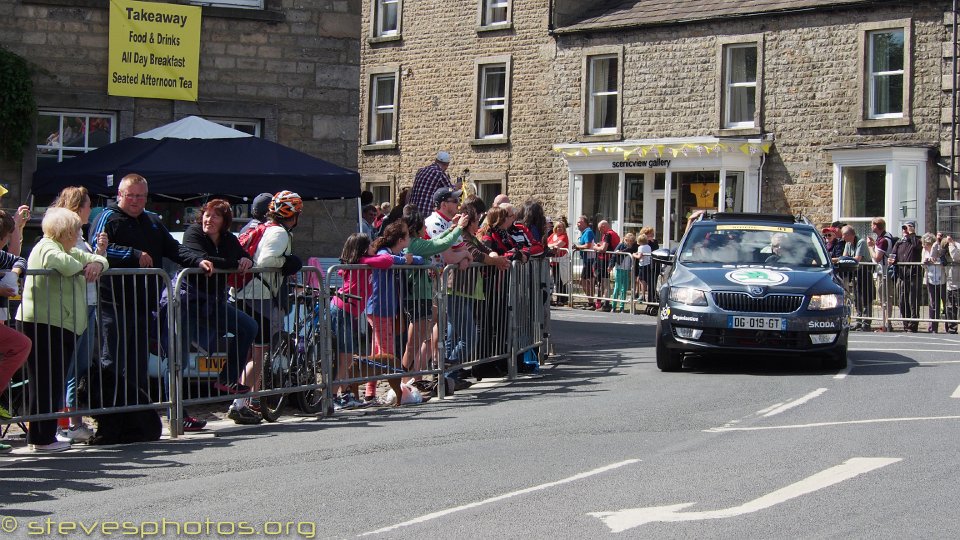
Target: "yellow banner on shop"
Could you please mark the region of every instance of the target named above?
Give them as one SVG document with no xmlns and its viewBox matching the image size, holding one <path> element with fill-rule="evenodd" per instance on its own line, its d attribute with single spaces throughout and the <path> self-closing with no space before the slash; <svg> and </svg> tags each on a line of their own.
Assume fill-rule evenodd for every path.
<svg viewBox="0 0 960 540">
<path fill-rule="evenodd" d="M 200 49 L 201 7 L 127 0 L 111 0 L 109 27 L 108 95 L 197 101 Z"/>
</svg>

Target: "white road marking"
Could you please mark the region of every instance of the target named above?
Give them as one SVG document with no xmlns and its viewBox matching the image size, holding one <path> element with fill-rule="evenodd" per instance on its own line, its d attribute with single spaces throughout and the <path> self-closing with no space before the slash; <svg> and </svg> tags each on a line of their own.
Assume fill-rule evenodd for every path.
<svg viewBox="0 0 960 540">
<path fill-rule="evenodd" d="M 365 536 L 389 532 L 400 528 L 425 522 L 457 512 L 478 507 L 487 504 L 565 484 L 586 478 L 622 467 L 640 462 L 640 459 L 630 459 L 581 473 L 564 479 L 519 490 L 472 503 L 427 514 L 411 520 L 358 535 Z"/>
<path fill-rule="evenodd" d="M 804 424 L 772 426 L 736 427 L 729 427 L 725 426 L 702 430 L 705 432 L 711 433 L 735 431 L 755 431 L 772 430 L 795 429 L 844 425 L 916 421 L 945 420 L 955 420 L 960 419 L 960 416 L 954 415 L 948 416 L 920 417 L 887 418 L 845 421 L 823 422 Z"/>
<path fill-rule="evenodd" d="M 902 460 L 899 458 L 852 458 L 841 464 L 815 474 L 805 479 L 738 506 L 719 510 L 692 512 L 680 512 L 697 503 L 685 503 L 670 505 L 628 509 L 612 512 L 592 512 L 587 514 L 601 519 L 615 534 L 650 522 L 674 522 L 728 518 L 755 512 L 769 508 L 777 504 L 808 494 Z"/>
<path fill-rule="evenodd" d="M 933 352 L 944 353 L 948 352 L 955 353 L 960 353 L 960 350 L 956 349 L 902 349 L 880 348 L 851 348 L 850 351 L 864 351 L 887 352 Z"/>
<path fill-rule="evenodd" d="M 951 396 L 951 398 L 960 398 L 960 386 L 958 386 L 958 387 L 953 393 Z"/>
<path fill-rule="evenodd" d="M 803 404 L 821 395 L 827 391 L 827 388 L 820 388 L 796 400 L 786 403 L 766 412 L 761 416 L 766 417 L 770 417 L 781 413 L 785 411 Z"/>
<path fill-rule="evenodd" d="M 834 375 L 833 379 L 838 380 L 845 379 L 846 377 L 854 367 L 854 364 L 849 361 L 847 367 L 843 370 L 835 375 Z"/>
</svg>

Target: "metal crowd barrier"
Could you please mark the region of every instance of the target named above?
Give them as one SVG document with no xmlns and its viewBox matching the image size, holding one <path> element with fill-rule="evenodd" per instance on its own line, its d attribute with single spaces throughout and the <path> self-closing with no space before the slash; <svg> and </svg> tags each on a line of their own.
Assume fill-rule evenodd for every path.
<svg viewBox="0 0 960 540">
<path fill-rule="evenodd" d="M 658 283 L 662 265 L 651 260 L 648 264 L 642 265 L 631 253 L 610 251 L 606 253 L 606 259 L 589 250 L 571 252 L 569 257 L 552 258 L 551 262 L 556 268 L 553 272 L 555 283 L 557 275 L 567 274 L 570 278 L 569 284 L 565 283 L 567 290 L 553 293 L 566 305 L 575 308 L 578 301 L 584 302 L 587 308 L 598 303 L 613 310 L 635 313 L 640 309 L 649 315 L 655 314 L 659 301 Z M 565 272 L 561 272 L 560 268 L 562 264 L 570 265 Z"/>
</svg>

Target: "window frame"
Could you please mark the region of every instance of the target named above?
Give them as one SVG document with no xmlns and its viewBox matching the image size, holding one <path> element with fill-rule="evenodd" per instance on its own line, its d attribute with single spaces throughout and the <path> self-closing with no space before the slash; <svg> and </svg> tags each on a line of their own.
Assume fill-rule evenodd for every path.
<svg viewBox="0 0 960 540">
<path fill-rule="evenodd" d="M 718 39 L 716 55 L 717 69 L 716 86 L 717 136 L 733 136 L 760 135 L 763 130 L 763 85 L 764 63 L 764 34 L 758 33 Z M 728 120 L 729 89 L 728 85 L 730 65 L 729 54 L 734 48 L 747 47 L 753 45 L 756 49 L 757 61 L 755 79 L 755 106 L 752 125 L 747 122 L 731 124 Z"/>
<path fill-rule="evenodd" d="M 501 30 L 512 26 L 512 0 L 480 0 L 479 4 L 477 24 L 477 31 Z M 506 12 L 503 20 L 499 20 L 494 22 L 489 22 L 489 19 L 494 9 L 503 9 L 504 7 Z"/>
<path fill-rule="evenodd" d="M 586 48 L 583 58 L 581 98 L 582 99 L 581 138 L 588 141 L 609 141 L 622 139 L 623 127 L 623 82 L 624 58 L 622 46 Z M 616 119 L 616 125 L 612 128 L 604 128 L 594 129 L 594 105 L 593 78 L 595 61 L 617 59 L 617 86 L 615 94 L 617 98 L 615 109 Z"/>
<path fill-rule="evenodd" d="M 55 108 L 38 108 L 36 113 L 37 117 L 44 116 L 58 116 L 58 128 L 57 133 L 62 133 L 64 118 L 71 118 L 84 117 L 85 125 L 89 126 L 90 118 L 105 118 L 110 120 L 110 145 L 118 140 L 118 114 L 114 112 L 104 111 L 76 110 Z M 55 150 L 58 164 L 64 161 L 63 153 L 64 149 L 63 144 L 41 144 L 38 138 L 35 148 L 34 167 L 38 170 L 39 158 L 42 154 L 48 156 Z M 85 154 L 99 147 L 89 147 L 89 130 L 84 136 L 84 144 L 80 146 L 73 146 L 65 147 L 69 150 L 81 151 Z M 50 139 L 49 138 L 43 142 L 45 143 Z"/>
<path fill-rule="evenodd" d="M 241 118 L 208 116 L 204 119 L 233 129 L 246 132 L 245 130 L 240 129 L 236 126 L 246 126 L 253 127 L 253 137 L 263 138 L 263 123 L 260 119 L 250 118 Z"/>
<path fill-rule="evenodd" d="M 209 7 L 218 7 L 236 9 L 242 9 L 261 10 L 265 9 L 265 0 L 188 0 L 188 4 Z"/>
<path fill-rule="evenodd" d="M 368 71 L 367 78 L 365 116 L 363 139 L 366 143 L 360 147 L 364 150 L 374 150 L 395 149 L 398 143 L 399 135 L 398 130 L 399 126 L 400 72 L 400 65 L 391 65 L 372 68 Z M 394 81 L 392 100 L 391 140 L 382 139 L 374 140 L 377 113 L 376 98 L 376 85 L 378 78 L 390 76 Z"/>
<path fill-rule="evenodd" d="M 370 7 L 370 29 L 368 39 L 368 43 L 373 44 L 392 41 L 396 41 L 402 39 L 403 5 L 403 0 L 371 0 L 369 5 Z M 382 7 L 384 2 L 387 2 L 396 4 L 396 29 L 391 31 L 383 32 L 381 25 L 381 15 L 383 11 Z"/>
<path fill-rule="evenodd" d="M 470 144 L 477 145 L 502 144 L 509 142 L 510 132 L 511 97 L 512 81 L 512 56 L 497 56 L 479 58 L 475 60 L 474 75 L 475 80 L 473 106 L 474 128 L 473 139 Z M 486 86 L 486 68 L 500 67 L 504 68 L 503 117 L 503 126 L 502 133 L 497 135 L 488 135 L 483 132 L 485 113 L 488 109 L 483 102 L 484 90 Z"/>
<path fill-rule="evenodd" d="M 904 126 L 912 124 L 912 19 L 907 19 L 894 20 L 860 24 L 858 28 L 859 32 L 858 110 L 855 125 L 859 128 Z M 904 55 L 902 75 L 903 81 L 902 114 L 873 115 L 873 102 L 872 43 L 871 35 L 885 31 L 902 31 Z"/>
</svg>

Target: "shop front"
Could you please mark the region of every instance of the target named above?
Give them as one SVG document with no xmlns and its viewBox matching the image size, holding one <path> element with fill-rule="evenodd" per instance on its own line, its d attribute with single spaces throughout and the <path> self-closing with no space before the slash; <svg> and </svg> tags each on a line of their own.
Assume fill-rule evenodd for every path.
<svg viewBox="0 0 960 540">
<path fill-rule="evenodd" d="M 554 150 L 562 155 L 567 163 L 569 175 L 568 215 L 572 224 L 579 215 L 586 215 L 593 226 L 605 219 L 620 233 L 637 232 L 644 227 L 652 227 L 660 246 L 674 246 L 684 232 L 687 217 L 697 210 L 741 212 L 756 212 L 760 208 L 759 189 L 765 152 L 769 152 L 770 142 L 741 139 L 686 138 L 680 139 L 640 140 L 612 143 L 555 145 Z"/>
</svg>

